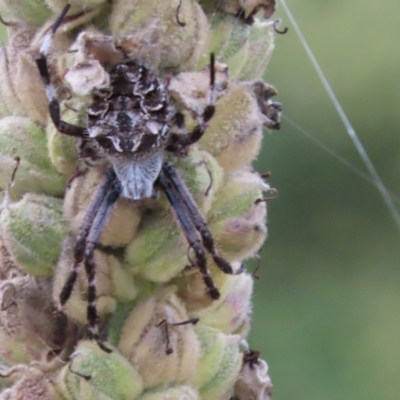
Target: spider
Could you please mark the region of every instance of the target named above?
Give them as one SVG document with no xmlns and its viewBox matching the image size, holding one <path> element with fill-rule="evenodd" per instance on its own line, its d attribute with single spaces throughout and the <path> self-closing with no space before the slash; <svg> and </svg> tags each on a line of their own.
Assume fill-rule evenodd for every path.
<svg viewBox="0 0 400 400">
<path fill-rule="evenodd" d="M 164 192 L 190 246 L 194 251 L 196 262 L 209 295 L 213 299 L 218 299 L 220 295 L 207 268 L 206 251 L 210 254 L 216 265 L 226 274 L 240 274 L 244 267 L 235 272 L 227 261 L 219 255 L 210 232 L 205 221 L 186 186 L 173 166 L 165 160 L 164 153 L 169 152 L 178 156 L 184 155 L 190 145 L 198 141 L 204 133 L 215 111 L 215 63 L 214 54 L 210 55 L 210 83 L 207 104 L 202 114 L 197 117 L 197 124 L 190 133 L 172 133 L 172 127 L 177 126 L 181 132 L 184 128 L 183 114 L 177 111 L 170 100 L 167 81 L 160 79 L 135 60 L 131 60 L 115 65 L 110 72 L 110 85 L 94 92 L 91 105 L 87 108 L 87 128 L 69 124 L 61 119 L 59 102 L 52 84 L 47 62 L 47 56 L 55 33 L 61 24 L 71 6 L 67 5 L 46 35 L 36 62 L 45 87 L 49 103 L 49 113 L 53 123 L 60 133 L 78 138 L 95 150 L 96 157 L 107 166 L 108 170 L 89 207 L 83 222 L 78 232 L 74 250 L 74 263 L 72 269 L 59 297 L 61 307 L 68 301 L 77 278 L 79 264 L 84 264 L 88 282 L 88 296 L 87 317 L 90 335 L 105 351 L 109 351 L 102 343 L 99 336 L 99 319 L 96 307 L 96 298 L 94 250 L 107 222 L 113 206 L 119 197 L 140 201 L 145 198 L 154 197 L 159 189 Z"/>
</svg>

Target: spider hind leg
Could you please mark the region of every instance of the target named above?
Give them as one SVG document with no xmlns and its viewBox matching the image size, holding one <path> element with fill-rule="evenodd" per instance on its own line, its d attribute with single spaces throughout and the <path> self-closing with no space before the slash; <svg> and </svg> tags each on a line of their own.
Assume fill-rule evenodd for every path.
<svg viewBox="0 0 400 400">
<path fill-rule="evenodd" d="M 164 163 L 158 180 L 158 184 L 165 193 L 189 244 L 195 254 L 196 262 L 208 291 L 211 298 L 216 299 L 220 298 L 220 293 L 215 285 L 207 267 L 207 261 L 204 249 L 209 253 L 218 267 L 224 272 L 228 274 L 239 274 L 243 272 L 243 265 L 238 271 L 234 271 L 230 264 L 224 258 L 220 256 L 214 244 L 214 241 L 205 221 L 182 179 L 181 180 L 176 171 L 170 164 Z"/>
</svg>

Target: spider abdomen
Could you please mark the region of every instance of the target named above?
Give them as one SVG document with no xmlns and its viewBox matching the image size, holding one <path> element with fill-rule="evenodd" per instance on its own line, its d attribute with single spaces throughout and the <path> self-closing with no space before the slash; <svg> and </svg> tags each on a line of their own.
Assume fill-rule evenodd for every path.
<svg viewBox="0 0 400 400">
<path fill-rule="evenodd" d="M 91 139 L 96 141 L 98 145 L 105 150 L 105 154 L 115 157 L 125 158 L 136 161 L 146 159 L 149 155 L 153 155 L 164 149 L 168 142 L 175 112 L 174 107 L 170 104 L 168 92 L 163 83 L 145 67 L 133 61 L 116 65 L 110 72 L 110 85 L 97 91 L 93 98 L 92 104 L 88 108 L 88 132 Z"/>
</svg>

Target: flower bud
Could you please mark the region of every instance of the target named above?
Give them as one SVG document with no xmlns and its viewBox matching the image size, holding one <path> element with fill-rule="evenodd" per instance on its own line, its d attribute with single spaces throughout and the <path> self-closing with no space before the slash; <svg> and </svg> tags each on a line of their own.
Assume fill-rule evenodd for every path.
<svg viewBox="0 0 400 400">
<path fill-rule="evenodd" d="M 152 390 L 147 393 L 145 392 L 138 400 L 200 400 L 199 394 L 196 390 L 189 386 L 181 385 L 168 388 L 163 388 L 156 391 Z"/>
<path fill-rule="evenodd" d="M 28 363 L 32 361 L 46 361 L 49 351 L 62 349 L 66 341 L 72 339 L 66 337 L 69 331 L 66 317 L 56 312 L 51 299 L 51 280 L 35 279 L 29 275 L 4 281 L 0 285 L 0 318 L 1 322 L 0 333 L 0 356 L 12 363 Z"/>
<path fill-rule="evenodd" d="M 137 305 L 127 319 L 123 328 L 120 342 L 118 346 L 119 351 L 133 364 L 137 367 L 142 378 L 145 388 L 155 387 L 159 385 L 185 382 L 196 372 L 200 350 L 198 340 L 193 328 L 194 321 L 189 320 L 184 305 L 176 295 L 173 288 L 167 288 Z"/>
<path fill-rule="evenodd" d="M 229 260 L 243 260 L 256 254 L 259 250 L 266 237 L 267 231 L 265 224 L 266 218 L 266 205 L 262 198 L 262 192 L 270 188 L 261 178 L 257 173 L 251 171 L 250 168 L 242 168 L 229 176 L 224 185 L 219 192 L 208 216 L 211 222 L 209 227 L 214 234 L 215 241 L 219 244 L 224 256 Z"/>
<path fill-rule="evenodd" d="M 83 399 L 88 400 L 114 400 L 118 399 L 125 400 L 133 400 L 138 398 L 142 391 L 142 380 L 135 367 L 130 364 L 117 350 L 113 348 L 111 353 L 107 353 L 102 350 L 95 341 L 84 340 L 79 343 L 75 351 L 70 357 L 71 361 L 70 365 L 66 365 L 57 376 L 56 380 L 60 391 L 65 398 L 69 400 Z"/>
<path fill-rule="evenodd" d="M 119 261 L 115 256 L 107 254 L 99 250 L 94 250 L 94 260 L 96 267 L 96 307 L 99 315 L 103 318 L 115 311 L 117 305 L 117 301 L 125 302 L 133 300 L 136 297 L 137 289 L 134 284 L 133 276 L 127 271 L 123 269 Z M 78 271 L 78 276 L 70 298 L 64 307 L 65 311 L 71 318 L 83 324 L 87 324 L 87 290 L 88 282 L 85 270 L 82 264 Z M 61 256 L 58 263 L 53 286 L 53 298 L 57 302 L 74 264 L 73 249 L 75 242 L 75 238 L 68 237 L 64 242 Z"/>
<path fill-rule="evenodd" d="M 248 274 L 243 273 L 239 275 L 229 275 L 226 280 L 225 284 L 221 288 L 221 297 L 215 301 L 208 307 L 194 312 L 190 312 L 191 317 L 199 318 L 201 324 L 218 329 L 223 332 L 229 334 L 238 334 L 245 337 L 249 329 L 251 313 L 251 298 L 253 286 L 253 278 Z"/>
<path fill-rule="evenodd" d="M 250 30 L 249 43 L 244 65 L 242 67 L 240 72 L 237 76 L 241 81 L 248 80 L 261 79 L 265 73 L 273 52 L 275 45 L 274 41 L 275 37 L 276 21 L 261 21 L 256 19 Z"/>
<path fill-rule="evenodd" d="M 203 279 L 201 275 L 196 267 L 188 267 L 183 270 L 181 275 L 174 279 L 174 284 L 177 284 L 179 297 L 183 299 L 190 316 L 201 309 L 205 309 L 216 302 L 208 295 Z M 210 260 L 210 264 L 209 269 L 214 283 L 221 293 L 226 293 L 225 286 L 229 287 L 230 279 L 232 275 L 227 274 L 222 271 Z M 241 262 L 232 262 L 231 265 L 234 271 L 240 270 Z"/>
<path fill-rule="evenodd" d="M 46 128 L 48 152 L 51 161 L 57 171 L 70 177 L 74 172 L 77 158 L 76 143 L 76 138 L 62 134 L 59 132 L 53 123 L 49 123 Z M 71 120 L 75 120 L 75 112 L 72 110 L 68 110 L 62 113 L 64 122 L 71 123 Z"/>
<path fill-rule="evenodd" d="M 137 273 L 144 278 L 156 282 L 166 282 L 180 273 L 188 262 L 187 256 L 188 244 L 175 219 L 170 212 L 156 210 L 143 217 L 143 219 L 133 241 L 127 247 L 125 253 L 125 261 L 132 269 L 135 274 Z"/>
<path fill-rule="evenodd" d="M 15 176 L 14 182 L 10 190 L 10 196 L 13 198 L 19 198 L 25 193 L 30 192 L 43 193 L 56 196 L 63 195 L 66 178 L 54 169 L 47 155 L 46 138 L 41 126 L 27 118 L 21 117 L 7 117 L 0 120 L 0 169 L 2 172 L 0 178 L 0 188 L 4 188 L 8 187 L 16 166 L 15 158 L 17 155 L 20 159 L 20 163 Z"/>
<path fill-rule="evenodd" d="M 199 365 L 195 374 L 190 381 L 193 386 L 198 389 L 202 400 L 208 400 L 225 399 L 230 398 L 233 384 L 236 380 L 242 364 L 242 355 L 239 350 L 240 336 L 234 335 L 225 335 L 216 329 L 201 325 L 195 328 L 201 347 L 201 353 Z"/>
<path fill-rule="evenodd" d="M 217 160 L 220 165 L 227 172 L 233 171 L 245 165 L 249 165 L 253 159 L 257 156 L 261 145 L 262 135 L 262 126 L 271 120 L 264 115 L 267 111 L 268 100 L 264 97 L 260 97 L 258 91 L 255 90 L 254 83 L 243 83 L 239 84 L 231 84 L 226 94 L 220 98 L 216 105 L 216 111 L 215 115 L 211 120 L 208 128 L 206 132 L 199 143 L 199 147 L 204 150 L 209 151 Z"/>
<path fill-rule="evenodd" d="M 114 2 L 113 9 L 110 19 L 110 24 L 112 32 L 115 36 L 121 38 L 119 44 L 127 54 L 142 62 L 149 63 L 154 68 L 160 67 L 166 69 L 180 69 L 185 66 L 195 65 L 203 52 L 208 33 L 208 23 L 203 11 L 196 1 L 192 0 L 183 1 L 179 3 L 174 0 L 136 0 L 132 1 L 118 0 Z"/>
<path fill-rule="evenodd" d="M 3 210 L 0 217 L 0 227 L 2 238 L 6 247 L 16 264 L 26 272 L 36 276 L 50 276 L 52 275 L 60 253 L 62 241 L 68 231 L 63 219 L 60 200 L 43 195 L 30 194 L 26 194 L 20 201 L 11 205 Z"/>
<path fill-rule="evenodd" d="M 6 12 L 8 14 L 12 17 L 30 24 L 38 26 L 43 24 L 51 15 L 51 11 L 47 5 L 45 0 L 22 0 L 18 1 L 12 0 L 0 0 L 0 7 L 2 12 Z"/>
<path fill-rule="evenodd" d="M 62 25 L 59 30 L 66 32 L 66 31 L 70 31 L 82 25 L 86 24 L 95 20 L 101 13 L 106 12 L 109 14 L 110 10 L 110 0 L 46 0 L 46 2 L 55 15 L 59 15 L 67 4 L 72 5 L 68 13 L 68 17 L 64 20 Z"/>
<path fill-rule="evenodd" d="M 199 2 L 205 9 L 208 13 L 214 11 L 216 7 L 225 12 L 232 14 L 241 18 L 245 23 L 252 24 L 254 21 L 253 16 L 262 10 L 264 13 L 264 18 L 270 18 L 275 11 L 276 1 L 274 0 L 209 0 L 200 0 Z"/>
<path fill-rule="evenodd" d="M 71 181 L 66 193 L 64 203 L 64 214 L 73 232 L 78 232 L 81 225 L 90 205 L 94 199 L 98 189 L 105 177 L 106 171 L 99 168 L 92 168 L 79 173 Z M 135 235 L 141 219 L 141 209 L 126 199 L 120 198 L 113 207 L 111 214 L 100 239 L 101 245 L 116 247 L 122 247 L 130 243 Z"/>
</svg>

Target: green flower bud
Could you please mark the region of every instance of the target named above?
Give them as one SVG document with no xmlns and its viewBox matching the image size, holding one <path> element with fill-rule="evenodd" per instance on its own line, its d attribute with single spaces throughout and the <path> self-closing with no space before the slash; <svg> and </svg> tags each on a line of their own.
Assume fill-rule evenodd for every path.
<svg viewBox="0 0 400 400">
<path fill-rule="evenodd" d="M 135 236 L 134 240 L 127 246 L 125 253 L 125 262 L 131 267 L 133 272 L 146 279 L 156 282 L 166 282 L 181 272 L 184 267 L 188 264 L 187 255 L 188 244 L 172 214 L 170 213 L 155 211 L 144 217 L 138 231 Z"/>
<path fill-rule="evenodd" d="M 274 42 L 275 36 L 275 21 L 261 21 L 256 19 L 250 30 L 249 44 L 246 57 L 245 58 L 245 63 L 242 67 L 240 73 L 236 76 L 241 80 L 248 80 L 261 79 L 265 72 L 271 58 L 275 46 Z"/>
<path fill-rule="evenodd" d="M 0 356 L 12 363 L 28 363 L 32 361 L 45 362 L 50 351 L 62 349 L 67 339 L 68 325 L 66 317 L 56 312 L 51 297 L 51 280 L 35 279 L 29 275 L 4 281 L 0 285 L 0 318 L 1 322 L 0 329 Z"/>
<path fill-rule="evenodd" d="M 51 15 L 51 11 L 47 5 L 45 0 L 21 0 L 17 1 L 13 0 L 0 0 L 0 7 L 1 11 L 7 13 L 12 17 L 30 24 L 38 26 L 43 24 Z"/>
<path fill-rule="evenodd" d="M 5 188 L 9 185 L 11 178 L 16 166 L 15 157 L 20 157 L 20 162 L 10 194 L 11 198 L 18 198 L 28 192 L 45 193 L 51 195 L 58 196 L 63 195 L 66 178 L 54 169 L 47 155 L 46 142 L 46 138 L 41 126 L 27 118 L 19 117 L 7 117 L 0 120 L 0 169 L 2 173 L 0 177 L 0 188 Z"/>
<path fill-rule="evenodd" d="M 199 3 L 204 7 L 207 12 L 213 12 L 217 8 L 226 12 L 232 14 L 236 16 L 240 16 L 245 22 L 250 24 L 253 23 L 253 16 L 259 12 L 259 11 L 263 10 L 264 14 L 264 18 L 270 18 L 275 11 L 276 4 L 275 0 L 210 0 L 199 0 Z"/>
<path fill-rule="evenodd" d="M 71 4 L 71 9 L 69 13 L 72 14 L 79 12 L 87 12 L 100 5 L 107 3 L 107 0 L 46 0 L 46 1 L 55 13 L 60 12 L 67 4 Z"/>
<path fill-rule="evenodd" d="M 181 3 L 175 0 L 136 0 L 132 1 L 116 0 L 114 4 L 110 20 L 111 31 L 117 37 L 121 38 L 119 45 L 133 58 L 149 63 L 154 68 L 161 67 L 165 69 L 180 69 L 184 66 L 195 65 L 203 53 L 208 33 L 208 25 L 206 17 L 200 6 L 193 0 L 188 0 Z"/>
<path fill-rule="evenodd" d="M 232 386 L 236 380 L 242 364 L 242 355 L 239 349 L 240 336 L 234 335 L 225 335 L 216 329 L 201 325 L 195 328 L 201 347 L 201 353 L 200 362 L 195 374 L 190 381 L 194 387 L 198 389 L 202 400 L 208 400 L 225 399 L 229 398 L 232 391 Z"/>
<path fill-rule="evenodd" d="M 154 391 L 145 392 L 138 400 L 201 400 L 199 396 L 198 392 L 189 386 L 180 385 L 165 389 L 165 388 Z"/>
<path fill-rule="evenodd" d="M 150 388 L 165 384 L 185 383 L 196 372 L 200 350 L 198 340 L 193 328 L 193 324 L 189 321 L 184 305 L 171 288 L 167 288 L 137 305 L 127 319 L 123 328 L 120 342 L 118 346 L 119 351 L 134 365 L 138 368 L 139 372 L 143 379 L 144 387 Z"/>
<path fill-rule="evenodd" d="M 56 380 L 60 391 L 67 400 L 133 400 L 138 398 L 142 391 L 142 380 L 135 367 L 130 364 L 117 350 L 113 348 L 111 353 L 107 353 L 102 350 L 95 341 L 91 341 L 85 340 L 80 342 L 75 351 L 70 357 L 71 361 L 70 365 L 66 365 L 57 376 Z"/>
<path fill-rule="evenodd" d="M 271 102 L 270 98 L 273 92 L 271 87 L 259 81 L 249 83 L 231 84 L 226 94 L 217 102 L 215 115 L 210 122 L 209 128 L 199 144 L 200 148 L 211 153 L 226 172 L 233 171 L 251 163 L 257 156 L 261 145 L 263 124 L 268 127 L 279 126 L 279 113 L 273 113 L 271 109 L 276 110 L 277 104 Z M 272 116 L 277 119 L 274 126 Z M 262 91 L 259 86 L 264 87 Z"/>
<path fill-rule="evenodd" d="M 67 4 L 71 5 L 68 15 L 69 19 L 63 23 L 59 30 L 60 31 L 70 31 L 80 26 L 96 19 L 101 13 L 106 12 L 109 14 L 110 10 L 110 1 L 106 0 L 46 0 L 46 2 L 56 16 L 61 13 L 61 12 Z"/>
<path fill-rule="evenodd" d="M 209 20 L 211 24 L 209 38 L 207 45 L 207 50 L 203 52 L 203 56 L 198 65 L 203 67 L 209 63 L 209 54 L 213 52 L 217 60 L 223 61 L 229 68 L 229 73 L 231 77 L 236 77 L 245 63 L 247 51 L 249 44 L 250 27 L 239 22 L 235 16 L 214 9 Z"/>
<path fill-rule="evenodd" d="M 195 312 L 190 312 L 191 317 L 200 318 L 201 324 L 216 328 L 225 333 L 232 334 L 240 334 L 242 337 L 248 334 L 251 312 L 251 298 L 253 286 L 253 280 L 251 276 L 247 274 L 241 274 L 239 275 L 231 275 L 227 278 L 226 282 L 221 288 L 221 298 L 214 302 L 207 308 L 201 309 Z"/>
<path fill-rule="evenodd" d="M 216 302 L 206 293 L 206 289 L 201 275 L 196 267 L 185 268 L 180 276 L 177 277 L 174 281 L 178 288 L 178 295 L 183 300 L 190 315 L 202 309 L 206 309 Z M 232 275 L 226 274 L 223 272 L 210 260 L 210 266 L 209 270 L 215 285 L 219 289 L 221 293 L 226 293 L 225 286 L 229 286 Z M 232 262 L 231 265 L 234 270 L 239 270 L 241 266 L 241 262 Z"/>
<path fill-rule="evenodd" d="M 123 269 L 119 261 L 115 256 L 107 254 L 99 250 L 95 250 L 94 255 L 94 259 L 96 267 L 96 306 L 100 317 L 104 317 L 115 311 L 117 305 L 117 301 L 128 302 L 134 299 L 137 294 L 137 289 L 134 283 L 133 276 L 127 271 Z M 87 286 L 88 282 L 84 267 L 82 264 L 78 272 L 77 283 L 75 283 L 71 297 L 65 305 L 64 308 L 67 315 L 83 324 L 87 324 Z M 74 261 L 73 254 L 74 238 L 68 236 L 63 245 L 63 251 L 57 266 L 53 287 L 53 296 L 56 302 L 58 302 L 59 297 L 71 271 Z"/>
<path fill-rule="evenodd" d="M 99 186 L 103 180 L 105 171 L 95 168 L 83 171 L 71 181 L 65 196 L 64 207 L 64 214 L 70 225 L 73 232 L 78 232 L 85 216 L 88 208 L 92 202 Z M 141 219 L 141 210 L 126 199 L 120 198 L 114 207 L 99 242 L 106 246 L 119 247 L 123 247 L 132 241 L 135 235 Z"/>
<path fill-rule="evenodd" d="M 266 203 L 262 199 L 262 192 L 270 189 L 269 186 L 263 181 L 259 174 L 255 173 L 250 168 L 246 167 L 231 174 L 228 178 L 218 194 L 209 215 L 210 221 L 210 228 L 225 257 L 229 260 L 239 261 L 255 255 L 259 250 L 266 237 L 267 231 L 265 224 L 266 218 Z"/>
<path fill-rule="evenodd" d="M 26 194 L 20 201 L 11 205 L 3 210 L 0 219 L 0 232 L 5 245 L 16 264 L 26 272 L 38 276 L 52 276 L 61 250 L 61 244 L 67 232 L 67 228 L 62 217 L 61 204 L 60 200 L 43 195 Z"/>
<path fill-rule="evenodd" d="M 48 123 L 46 129 L 48 153 L 51 161 L 57 171 L 68 176 L 71 176 L 75 170 L 77 158 L 77 148 L 76 138 L 59 133 L 54 124 L 52 123 Z M 78 125 L 82 123 L 82 115 L 73 109 L 61 106 L 62 113 L 62 117 L 65 122 Z"/>
</svg>

